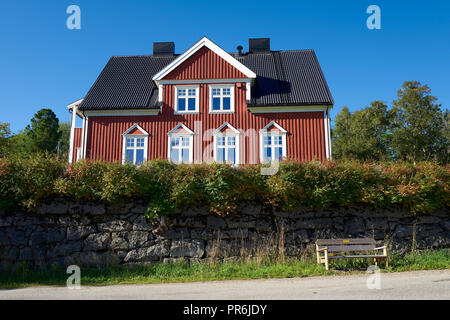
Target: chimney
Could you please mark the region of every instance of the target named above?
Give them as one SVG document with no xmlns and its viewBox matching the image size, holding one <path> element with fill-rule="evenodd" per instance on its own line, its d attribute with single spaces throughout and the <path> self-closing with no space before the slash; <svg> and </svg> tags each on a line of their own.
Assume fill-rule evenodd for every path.
<svg viewBox="0 0 450 320">
<path fill-rule="evenodd" d="M 266 52 L 270 52 L 270 38 L 250 38 L 249 41 L 249 52 L 252 53 Z"/>
<path fill-rule="evenodd" d="M 239 45 L 237 47 L 238 52 L 238 56 L 241 56 L 242 54 L 243 46 Z"/>
<path fill-rule="evenodd" d="M 174 53 L 174 46 L 175 48 L 174 42 L 154 42 L 153 45 L 153 55 L 156 56 L 162 56 L 173 55 Z"/>
</svg>

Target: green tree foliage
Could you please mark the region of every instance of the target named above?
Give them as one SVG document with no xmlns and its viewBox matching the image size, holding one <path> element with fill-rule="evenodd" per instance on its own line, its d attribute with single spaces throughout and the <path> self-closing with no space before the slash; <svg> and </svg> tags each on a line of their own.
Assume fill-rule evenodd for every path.
<svg viewBox="0 0 450 320">
<path fill-rule="evenodd" d="M 8 123 L 0 123 L 0 157 L 5 157 L 6 155 L 9 151 L 9 139 L 11 134 L 10 129 L 10 124 Z"/>
<path fill-rule="evenodd" d="M 382 102 L 378 101 L 373 101 L 370 106 L 364 109 L 350 113 L 347 107 L 344 107 L 341 112 L 337 115 L 335 122 L 335 128 L 333 131 L 333 155 L 337 158 L 351 158 L 365 160 L 381 160 L 389 158 L 390 122 L 392 116 L 391 112 L 387 110 L 387 106 Z"/>
<path fill-rule="evenodd" d="M 448 151 L 449 147 L 448 132 L 448 113 L 446 114 L 440 109 L 441 105 L 435 103 L 437 98 L 431 95 L 431 91 L 427 85 L 422 85 L 416 81 L 411 81 L 403 83 L 402 88 L 397 93 L 398 98 L 393 103 L 393 111 L 395 115 L 393 124 L 394 128 L 392 139 L 392 145 L 397 158 L 410 160 L 415 162 L 419 161 L 436 159 L 441 162 L 448 162 Z"/>
<path fill-rule="evenodd" d="M 415 162 L 419 161 L 434 160 L 445 164 L 449 162 L 449 147 L 450 135 L 448 127 L 449 121 L 448 111 L 444 112 L 440 109 L 440 105 L 435 103 L 437 98 L 431 95 L 431 91 L 427 85 L 421 85 L 417 80 L 403 83 L 402 89 L 397 92 L 398 98 L 393 102 L 393 106 L 390 110 L 383 102 L 373 101 L 369 107 L 350 113 L 346 106 L 336 117 L 332 144 L 333 156 L 339 159 L 378 160 L 406 160 Z"/>
<path fill-rule="evenodd" d="M 27 126 L 25 132 L 30 138 L 31 152 L 48 152 L 55 153 L 58 145 L 58 141 L 60 140 L 62 133 L 59 129 L 59 120 L 51 109 L 40 109 L 34 116 L 31 120 L 31 126 Z"/>
<path fill-rule="evenodd" d="M 70 122 L 62 122 L 60 123 L 59 124 L 59 131 L 61 135 L 59 142 L 59 154 L 60 158 L 65 159 L 67 160 L 70 143 L 70 132 L 71 126 Z"/>
</svg>

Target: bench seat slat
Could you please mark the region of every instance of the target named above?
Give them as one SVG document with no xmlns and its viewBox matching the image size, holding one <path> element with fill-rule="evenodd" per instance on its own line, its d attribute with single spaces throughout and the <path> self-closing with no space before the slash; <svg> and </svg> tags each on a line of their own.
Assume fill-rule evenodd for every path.
<svg viewBox="0 0 450 320">
<path fill-rule="evenodd" d="M 376 244 L 376 240 L 369 238 L 360 238 L 356 239 L 317 239 L 316 244 L 320 246 L 335 245 L 339 245 L 360 244 Z"/>
<path fill-rule="evenodd" d="M 326 247 L 328 248 L 328 252 L 335 252 L 354 251 L 360 251 L 369 250 L 373 250 L 377 247 L 373 244 L 374 245 L 370 244 L 371 245 L 340 245 L 324 246 L 320 246 L 319 249 L 322 247 Z"/>
<path fill-rule="evenodd" d="M 350 258 L 387 258 L 387 256 L 383 255 L 334 255 L 336 256 L 329 255 L 328 258 L 329 259 Z"/>
</svg>

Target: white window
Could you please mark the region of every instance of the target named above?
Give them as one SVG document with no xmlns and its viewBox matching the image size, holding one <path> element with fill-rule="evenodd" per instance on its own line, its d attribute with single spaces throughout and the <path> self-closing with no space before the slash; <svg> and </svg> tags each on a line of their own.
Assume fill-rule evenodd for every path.
<svg viewBox="0 0 450 320">
<path fill-rule="evenodd" d="M 219 163 L 226 163 L 230 164 L 235 165 L 240 163 L 240 150 L 239 135 L 239 131 L 226 122 L 214 132 L 214 160 Z"/>
<path fill-rule="evenodd" d="M 280 161 L 286 158 L 286 135 L 287 131 L 277 124 L 277 123 L 273 121 L 260 131 L 260 159 L 261 163 L 267 163 L 273 161 Z"/>
<path fill-rule="evenodd" d="M 139 126 L 140 125 L 135 124 L 126 131 L 123 135 L 122 164 L 128 163 L 132 164 L 139 165 L 146 161 L 147 161 L 148 143 L 148 133 Z"/>
<path fill-rule="evenodd" d="M 209 113 L 234 113 L 234 85 L 209 85 Z"/>
<path fill-rule="evenodd" d="M 175 113 L 179 114 L 188 113 L 199 113 L 199 86 L 175 86 Z"/>
<path fill-rule="evenodd" d="M 175 163 L 193 163 L 193 137 L 194 133 L 184 125 L 180 123 L 173 129 L 168 133 L 168 159 Z"/>
</svg>

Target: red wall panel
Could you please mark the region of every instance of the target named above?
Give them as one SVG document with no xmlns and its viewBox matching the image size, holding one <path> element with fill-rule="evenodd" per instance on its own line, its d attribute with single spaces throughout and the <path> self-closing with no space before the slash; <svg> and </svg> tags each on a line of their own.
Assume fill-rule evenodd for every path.
<svg viewBox="0 0 450 320">
<path fill-rule="evenodd" d="M 197 161 L 204 161 L 203 152 L 212 142 L 205 133 L 209 130 L 213 131 L 221 126 L 224 122 L 228 122 L 237 129 L 244 133 L 251 129 L 255 130 L 256 135 L 252 144 L 256 154 L 251 155 L 250 137 L 241 135 L 241 162 L 250 163 L 252 158 L 259 162 L 259 130 L 265 127 L 270 121 L 274 120 L 288 132 L 286 140 L 288 157 L 299 161 L 316 159 L 321 160 L 326 160 L 324 120 L 324 112 L 273 113 L 253 114 L 246 109 L 245 102 L 245 85 L 239 87 L 235 85 L 235 114 L 209 114 L 208 84 L 200 84 L 200 114 L 174 115 L 174 90 L 173 85 L 165 85 L 164 90 L 162 113 L 156 116 L 89 116 L 89 121 L 87 141 L 87 157 L 96 160 L 118 161 L 122 160 L 122 134 L 136 123 L 149 133 L 148 152 L 148 159 L 167 159 L 168 149 L 168 142 L 167 133 L 175 127 L 180 122 L 195 132 L 194 145 L 196 141 L 201 141 L 201 148 L 194 148 L 194 154 Z"/>
<path fill-rule="evenodd" d="M 242 78 L 246 78 L 246 76 L 208 48 L 207 47 L 203 47 L 196 52 L 174 70 L 167 75 L 163 80 L 175 80 L 198 79 L 221 79 Z"/>
<path fill-rule="evenodd" d="M 82 128 L 75 128 L 74 133 L 74 139 L 72 156 L 72 160 L 73 164 L 76 160 L 77 158 L 77 148 L 81 147 Z"/>
</svg>

